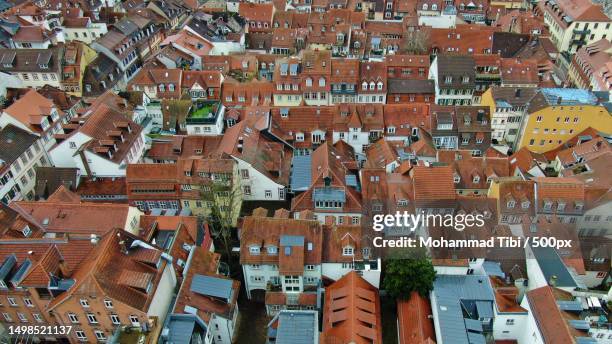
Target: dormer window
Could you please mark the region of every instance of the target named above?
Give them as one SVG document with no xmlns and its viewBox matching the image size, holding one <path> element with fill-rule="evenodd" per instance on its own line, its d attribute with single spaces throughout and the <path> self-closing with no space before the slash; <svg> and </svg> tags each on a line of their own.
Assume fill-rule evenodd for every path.
<svg viewBox="0 0 612 344">
<path fill-rule="evenodd" d="M 580 211 L 583 209 L 583 203 L 581 202 L 577 202 L 575 205 L 575 210 Z"/>
<path fill-rule="evenodd" d="M 278 248 L 275 246 L 269 246 L 268 245 L 267 250 L 268 255 L 277 255 L 278 253 Z"/>
<path fill-rule="evenodd" d="M 452 76 L 446 76 L 445 79 L 445 84 L 451 84 L 452 82 Z"/>
<path fill-rule="evenodd" d="M 464 76 L 462 79 L 462 83 L 465 84 L 469 83 L 470 79 L 469 76 Z"/>
<path fill-rule="evenodd" d="M 546 210 L 550 210 L 552 207 L 552 202 L 550 201 L 545 201 L 544 205 L 544 209 Z"/>
<path fill-rule="evenodd" d="M 530 206 L 530 201 L 526 200 L 521 203 L 523 204 L 521 204 L 523 209 L 528 209 Z"/>
<path fill-rule="evenodd" d="M 250 246 L 249 249 L 250 254 L 253 255 L 259 255 L 260 253 L 260 247 L 258 246 Z"/>
<path fill-rule="evenodd" d="M 456 174 L 453 179 L 455 184 L 459 183 L 461 178 L 460 177 L 460 176 Z"/>
<path fill-rule="evenodd" d="M 362 84 L 362 88 L 363 90 L 367 90 L 368 86 L 368 83 L 364 81 Z"/>
<path fill-rule="evenodd" d="M 326 83 L 326 82 L 325 78 L 320 78 L 319 81 L 319 87 L 325 87 Z"/>
<path fill-rule="evenodd" d="M 174 92 L 175 91 L 175 87 L 174 84 L 170 84 L 169 83 L 168 88 L 170 92 Z"/>
<path fill-rule="evenodd" d="M 473 183 L 479 183 L 480 179 L 481 178 L 477 175 L 476 175 L 474 176 L 473 177 Z"/>
<path fill-rule="evenodd" d="M 374 90 L 375 88 L 375 83 L 374 82 L 370 82 L 370 90 Z"/>
<path fill-rule="evenodd" d="M 510 208 L 511 209 L 515 207 L 515 201 L 513 200 L 511 200 L 507 202 L 507 208 Z"/>
<path fill-rule="evenodd" d="M 48 69 L 48 64 L 41 64 L 38 66 L 42 69 Z"/>
<path fill-rule="evenodd" d="M 191 175 L 191 171 L 185 171 L 185 176 L 186 176 L 190 177 Z"/>
<path fill-rule="evenodd" d="M 351 246 L 345 246 L 343 249 L 343 253 L 342 251 L 343 256 L 353 256 L 354 254 L 354 248 Z"/>
<path fill-rule="evenodd" d="M 22 230 L 22 235 L 23 233 L 24 237 L 28 237 L 30 236 L 32 232 L 28 225 L 26 225 Z"/>
<path fill-rule="evenodd" d="M 378 82 L 377 87 L 378 90 L 382 90 L 383 88 L 383 84 L 382 82 Z"/>
<path fill-rule="evenodd" d="M 160 92 L 165 92 L 165 86 L 164 84 L 160 84 L 159 87 L 158 86 Z"/>
<path fill-rule="evenodd" d="M 566 204 L 563 202 L 559 202 L 557 205 L 557 211 L 564 211 L 565 209 Z"/>
<path fill-rule="evenodd" d="M 312 80 L 311 78 L 307 78 L 306 81 L 306 86 L 308 87 L 312 87 Z"/>
</svg>

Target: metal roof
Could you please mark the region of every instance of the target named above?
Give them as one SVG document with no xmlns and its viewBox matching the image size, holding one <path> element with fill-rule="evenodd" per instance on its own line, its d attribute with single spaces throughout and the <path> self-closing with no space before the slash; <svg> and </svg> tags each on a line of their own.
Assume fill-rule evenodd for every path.
<svg viewBox="0 0 612 344">
<path fill-rule="evenodd" d="M 586 331 L 590 330 L 590 325 L 588 321 L 584 320 L 569 320 L 569 325 L 578 330 L 582 330 Z"/>
<path fill-rule="evenodd" d="M 283 234 L 280 238 L 280 245 L 283 246 L 296 246 L 303 247 L 304 245 L 304 236 L 284 235 Z"/>
<path fill-rule="evenodd" d="M 576 339 L 576 343 L 579 344 L 597 344 L 598 342 L 595 338 L 589 337 L 577 337 Z"/>
<path fill-rule="evenodd" d="M 505 273 L 502 271 L 500 263 L 491 261 L 487 261 L 483 262 L 483 268 L 485 272 L 488 276 L 497 276 L 503 278 L 505 278 Z"/>
<path fill-rule="evenodd" d="M 440 335 L 443 341 L 456 344 L 468 344 L 473 343 L 476 339 L 468 338 L 468 331 L 462 308 L 461 303 L 473 303 L 476 301 L 486 301 L 492 312 L 492 302 L 494 302 L 494 294 L 488 276 L 470 275 L 438 275 L 435 280 L 432 296 L 436 301 L 431 303 L 436 305 L 435 313 L 437 313 L 438 320 L 440 324 Z M 484 303 L 480 306 L 483 313 L 485 308 Z"/>
<path fill-rule="evenodd" d="M 304 155 L 298 156 L 294 155 L 292 161 L 292 165 L 290 177 L 290 183 L 292 191 L 305 191 L 310 187 L 312 183 L 311 162 L 311 155 Z"/>
<path fill-rule="evenodd" d="M 488 301 L 476 301 L 475 303 L 477 311 L 479 318 L 493 318 L 494 316 L 492 306 L 492 302 Z"/>
<path fill-rule="evenodd" d="M 231 299 L 233 291 L 233 281 L 229 279 L 225 279 L 216 277 L 196 274 L 193 278 L 190 288 L 191 291 L 202 295 L 210 296 L 227 300 Z"/>
<path fill-rule="evenodd" d="M 550 281 L 552 276 L 556 276 L 556 287 L 575 287 L 577 286 L 576 282 L 554 248 L 531 247 L 540 268 L 547 282 Z"/>
<path fill-rule="evenodd" d="M 28 259 L 26 259 L 21 265 L 11 279 L 10 282 L 15 285 L 19 285 L 32 265 L 32 262 Z"/>
<path fill-rule="evenodd" d="M 192 335 L 196 326 L 201 327 L 201 333 L 206 333 L 206 325 L 198 316 L 191 314 L 171 314 L 164 330 L 164 333 L 167 329 L 167 339 L 166 343 L 178 344 L 181 343 L 190 343 Z"/>
<path fill-rule="evenodd" d="M 482 322 L 478 320 L 470 319 L 465 319 L 465 321 L 466 329 L 471 331 L 482 332 L 483 330 Z"/>
<path fill-rule="evenodd" d="M 569 301 L 560 300 L 556 302 L 560 310 L 565 311 L 574 311 L 579 312 L 583 310 L 583 307 L 581 302 L 577 300 Z"/>
<path fill-rule="evenodd" d="M 485 338 L 482 334 L 478 333 L 468 332 L 468 339 L 470 344 L 486 344 L 486 342 Z"/>
<path fill-rule="evenodd" d="M 587 90 L 582 89 L 568 88 L 544 88 L 540 90 L 542 94 L 545 98 L 548 104 L 553 105 L 559 105 L 563 106 L 572 105 L 597 105 L 597 97 L 591 92 Z"/>
<path fill-rule="evenodd" d="M 311 344 L 316 342 L 316 337 L 319 335 L 318 330 L 318 326 L 317 313 L 314 311 L 281 311 L 278 316 L 278 323 L 276 341 L 277 344 Z"/>
<path fill-rule="evenodd" d="M 5 280 L 15 265 L 16 263 L 16 256 L 13 254 L 6 257 L 0 268 L 0 278 L 1 280 Z"/>
<path fill-rule="evenodd" d="M 342 203 L 346 202 L 346 195 L 344 190 L 337 188 L 326 187 L 322 188 L 315 188 L 313 194 L 313 201 L 329 201 L 342 202 Z"/>
</svg>

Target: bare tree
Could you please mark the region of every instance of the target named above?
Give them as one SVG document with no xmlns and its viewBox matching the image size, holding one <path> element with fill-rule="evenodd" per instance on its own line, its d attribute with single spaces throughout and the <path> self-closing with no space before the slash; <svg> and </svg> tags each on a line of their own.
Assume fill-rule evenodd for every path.
<svg viewBox="0 0 612 344">
<path fill-rule="evenodd" d="M 242 196 L 240 187 L 232 179 L 212 180 L 210 184 L 204 185 L 200 188 L 201 198 L 210 209 L 208 216 L 209 224 L 211 235 L 217 242 L 221 243 L 222 248 L 227 258 L 227 262 L 231 267 L 233 233 L 236 225 L 236 221 L 241 208 Z"/>
<path fill-rule="evenodd" d="M 429 31 L 423 30 L 415 30 L 413 31 L 409 31 L 404 33 L 402 39 L 400 50 L 402 53 L 411 54 L 427 54 L 429 51 Z"/>
</svg>

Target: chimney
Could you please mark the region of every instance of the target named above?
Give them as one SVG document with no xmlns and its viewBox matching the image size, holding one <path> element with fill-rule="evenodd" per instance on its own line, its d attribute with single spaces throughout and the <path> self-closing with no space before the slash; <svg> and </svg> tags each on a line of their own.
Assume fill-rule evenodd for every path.
<svg viewBox="0 0 612 344">
<path fill-rule="evenodd" d="M 556 275 L 552 275 L 549 280 L 549 285 L 553 287 L 555 287 L 557 282 L 557 277 Z"/>
</svg>

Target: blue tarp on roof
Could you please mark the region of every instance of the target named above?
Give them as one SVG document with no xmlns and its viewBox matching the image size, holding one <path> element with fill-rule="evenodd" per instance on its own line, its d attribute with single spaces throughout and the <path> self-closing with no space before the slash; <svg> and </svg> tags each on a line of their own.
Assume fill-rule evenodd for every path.
<svg viewBox="0 0 612 344">
<path fill-rule="evenodd" d="M 292 191 L 305 191 L 312 185 L 311 166 L 311 155 L 293 156 L 292 162 L 292 166 L 290 178 L 290 183 Z"/>
<path fill-rule="evenodd" d="M 233 288 L 233 281 L 229 279 L 225 279 L 216 277 L 196 274 L 193 278 L 190 288 L 191 291 L 202 295 L 210 296 L 219 298 L 227 300 L 232 298 Z"/>
</svg>

